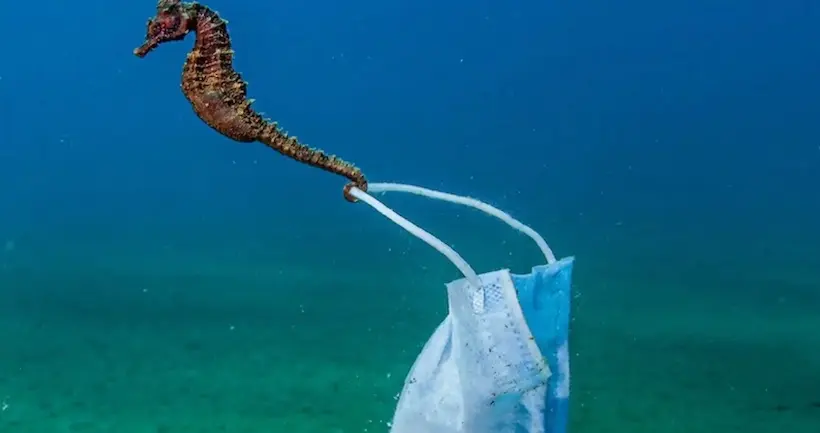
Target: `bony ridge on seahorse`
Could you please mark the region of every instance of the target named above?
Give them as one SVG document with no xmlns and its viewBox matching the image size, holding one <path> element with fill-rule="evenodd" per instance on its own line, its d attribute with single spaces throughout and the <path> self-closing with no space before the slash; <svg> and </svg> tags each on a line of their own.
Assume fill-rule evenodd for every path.
<svg viewBox="0 0 820 433">
<path fill-rule="evenodd" d="M 157 15 L 148 20 L 145 42 L 133 51 L 140 59 L 164 42 L 183 40 L 191 31 L 196 34 L 195 45 L 187 56 L 182 75 L 182 90 L 198 117 L 211 127 L 225 136 L 239 142 L 260 142 L 277 151 L 300 162 L 343 176 L 350 181 L 344 188 L 344 196 L 349 202 L 357 201 L 350 193 L 352 187 L 367 191 L 367 180 L 359 168 L 339 158 L 302 144 L 295 136 L 289 136 L 279 128 L 275 122 L 264 118 L 251 107 L 253 100 L 247 98 L 247 84 L 233 68 L 233 52 L 226 22 L 213 10 L 202 4 L 177 0 L 159 0 L 157 4 Z"/>
</svg>

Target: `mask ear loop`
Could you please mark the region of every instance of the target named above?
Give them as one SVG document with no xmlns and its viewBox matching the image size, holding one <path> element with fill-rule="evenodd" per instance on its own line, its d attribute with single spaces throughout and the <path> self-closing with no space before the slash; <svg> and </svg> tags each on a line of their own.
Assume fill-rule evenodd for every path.
<svg viewBox="0 0 820 433">
<path fill-rule="evenodd" d="M 405 192 L 423 196 L 429 198 L 464 205 L 481 211 L 497 218 L 531 238 L 537 245 L 545 257 L 548 265 L 556 262 L 556 257 L 542 236 L 530 227 L 522 223 L 506 213 L 488 204 L 472 198 L 442 192 L 410 185 L 391 183 L 374 183 L 369 185 L 368 190 L 373 193 L 386 192 Z M 458 268 L 470 284 L 477 288 L 481 287 L 480 281 L 475 271 L 458 253 L 439 239 L 406 219 L 367 193 L 355 187 L 350 189 L 350 195 L 370 206 L 395 223 L 440 252 Z"/>
<path fill-rule="evenodd" d="M 534 241 L 545 257 L 548 265 L 556 262 L 556 257 L 542 236 L 533 229 L 517 220 L 508 214 L 488 204 L 472 198 L 442 192 L 411 185 L 391 183 L 373 183 L 368 186 L 369 193 L 398 192 L 404 192 L 423 196 L 429 198 L 453 203 L 471 207 L 501 220 L 513 228 L 521 232 L 529 237 Z"/>
<path fill-rule="evenodd" d="M 457 252 L 433 235 L 409 221 L 368 194 L 353 186 L 349 191 L 350 195 L 369 206 L 412 234 L 440 252 L 458 268 L 472 286 L 477 289 L 481 288 L 479 277 L 473 269 Z"/>
</svg>

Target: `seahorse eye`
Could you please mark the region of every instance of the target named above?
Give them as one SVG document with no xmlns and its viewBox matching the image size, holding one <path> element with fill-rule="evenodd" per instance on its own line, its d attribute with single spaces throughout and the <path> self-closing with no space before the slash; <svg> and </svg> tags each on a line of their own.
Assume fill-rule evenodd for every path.
<svg viewBox="0 0 820 433">
<path fill-rule="evenodd" d="M 177 31 L 179 27 L 180 20 L 180 16 L 169 15 L 165 15 L 158 19 L 156 23 L 158 27 L 159 33 L 164 36 L 169 36 Z"/>
</svg>

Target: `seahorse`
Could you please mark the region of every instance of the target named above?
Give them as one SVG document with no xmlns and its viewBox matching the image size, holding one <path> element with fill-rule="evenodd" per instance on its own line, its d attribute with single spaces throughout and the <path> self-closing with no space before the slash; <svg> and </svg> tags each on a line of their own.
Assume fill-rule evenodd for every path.
<svg viewBox="0 0 820 433">
<path fill-rule="evenodd" d="M 133 51 L 135 55 L 142 58 L 163 43 L 183 40 L 191 31 L 196 34 L 195 44 L 187 56 L 183 69 L 181 86 L 184 94 L 198 117 L 217 132 L 238 142 L 260 142 L 280 153 L 301 162 L 347 178 L 350 182 L 344 188 L 344 197 L 351 202 L 357 201 L 350 193 L 353 186 L 367 192 L 367 180 L 359 168 L 339 158 L 301 143 L 296 136 L 290 136 L 281 129 L 277 123 L 265 118 L 250 106 L 254 100 L 247 97 L 247 84 L 233 66 L 234 53 L 226 22 L 217 12 L 202 4 L 177 0 L 158 0 L 156 17 L 149 19 L 144 43 Z"/>
</svg>

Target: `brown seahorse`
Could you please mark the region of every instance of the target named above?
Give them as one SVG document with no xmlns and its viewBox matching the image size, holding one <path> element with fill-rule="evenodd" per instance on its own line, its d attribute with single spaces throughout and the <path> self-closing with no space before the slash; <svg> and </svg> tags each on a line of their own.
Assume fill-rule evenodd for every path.
<svg viewBox="0 0 820 433">
<path fill-rule="evenodd" d="M 191 30 L 196 34 L 195 45 L 187 56 L 182 75 L 182 90 L 198 117 L 216 131 L 238 142 L 260 142 L 277 151 L 300 162 L 346 177 L 350 182 L 344 187 L 344 196 L 348 201 L 356 202 L 349 191 L 353 186 L 367 192 L 367 180 L 359 168 L 339 158 L 301 144 L 296 136 L 289 136 L 279 128 L 276 122 L 264 118 L 251 107 L 253 100 L 247 98 L 247 84 L 233 67 L 233 50 L 226 22 L 217 12 L 202 4 L 177 0 L 159 0 L 157 4 L 157 15 L 148 21 L 145 42 L 133 51 L 140 59 L 164 42 L 183 40 Z"/>
</svg>

